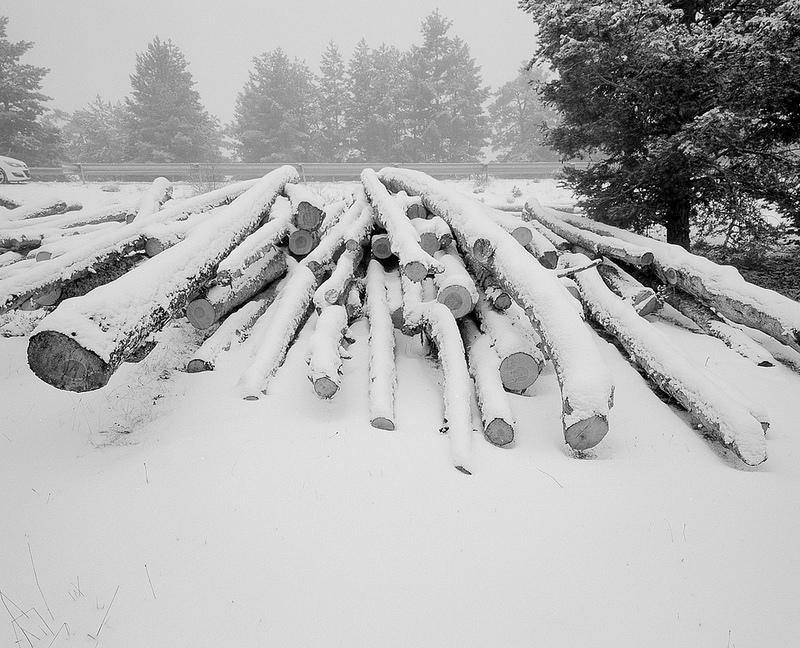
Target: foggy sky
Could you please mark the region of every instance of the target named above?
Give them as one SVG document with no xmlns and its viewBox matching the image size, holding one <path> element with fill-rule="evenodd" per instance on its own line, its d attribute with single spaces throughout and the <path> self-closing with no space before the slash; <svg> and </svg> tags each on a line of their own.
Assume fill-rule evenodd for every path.
<svg viewBox="0 0 800 648">
<path fill-rule="evenodd" d="M 136 52 L 141 52 L 155 35 L 171 39 L 183 50 L 206 108 L 225 122 L 232 118 L 236 96 L 246 82 L 252 57 L 279 46 L 292 57 L 304 58 L 313 71 L 318 71 L 319 57 L 330 39 L 337 43 L 346 61 L 362 35 L 373 48 L 384 42 L 405 49 L 419 38 L 420 21 L 436 7 L 454 23 L 450 33 L 465 39 L 482 70 L 484 82 L 494 88 L 513 78 L 520 63 L 532 55 L 534 27 L 530 17 L 516 8 L 516 0 L 402 0 L 389 2 L 378 0 L 308 0 L 279 2 L 275 0 L 129 0 L 8 0 L 0 13 L 9 16 L 8 36 L 12 41 L 25 40 L 36 42 L 22 62 L 45 66 L 51 70 L 43 82 L 43 91 L 53 99 L 49 106 L 69 111 L 85 106 L 99 93 L 104 99 L 119 100 L 130 92 L 129 76 L 134 68 Z"/>
</svg>

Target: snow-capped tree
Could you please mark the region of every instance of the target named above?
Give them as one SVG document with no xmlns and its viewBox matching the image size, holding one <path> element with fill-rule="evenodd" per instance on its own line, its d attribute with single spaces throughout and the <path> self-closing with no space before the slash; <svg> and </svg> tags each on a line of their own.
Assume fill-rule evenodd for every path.
<svg viewBox="0 0 800 648">
<path fill-rule="evenodd" d="M 346 67 L 338 47 L 331 40 L 323 53 L 320 64 L 320 75 L 318 79 L 316 107 L 317 111 L 314 144 L 318 159 L 329 162 L 345 160 L 347 145 L 347 133 L 345 127 L 345 112 L 347 104 L 347 88 Z"/>
<path fill-rule="evenodd" d="M 681 1 L 647 0 L 567 1 L 521 0 L 520 5 L 540 25 L 537 59 L 552 66 L 558 76 L 544 86 L 543 97 L 563 113 L 563 121 L 549 133 L 548 142 L 568 158 L 589 158 L 588 169 L 569 169 L 567 177 L 593 217 L 635 228 L 658 222 L 666 226 L 668 241 L 688 247 L 691 218 L 704 218 L 709 210 L 751 210 L 755 200 L 766 200 L 797 219 L 800 214 L 800 167 L 797 142 L 800 137 L 800 62 L 800 3 L 796 0 L 739 3 L 728 0 Z"/>
<path fill-rule="evenodd" d="M 125 127 L 127 115 L 124 105 L 120 102 L 113 103 L 98 97 L 85 107 L 74 112 L 64 128 L 64 135 L 68 158 L 78 162 L 114 163 L 124 161 L 127 136 Z"/>
<path fill-rule="evenodd" d="M 312 135 L 313 109 L 315 95 L 313 75 L 305 63 L 299 60 L 290 60 L 280 47 L 253 58 L 253 66 L 248 81 L 237 97 L 234 121 L 231 130 L 237 152 L 242 160 L 255 162 L 268 161 L 302 162 L 314 159 Z"/>
<path fill-rule="evenodd" d="M 131 75 L 132 93 L 126 100 L 128 114 L 126 128 L 128 135 L 126 158 L 133 161 L 150 162 L 184 162 L 213 160 L 218 156 L 219 138 L 216 120 L 209 116 L 202 104 L 186 60 L 180 49 L 170 40 L 163 41 L 157 36 L 148 46 L 146 51 L 137 54 L 135 72 Z"/>
<path fill-rule="evenodd" d="M 494 99 L 488 109 L 492 133 L 491 143 L 498 155 L 500 161 L 550 161 L 558 159 L 558 154 L 544 144 L 544 128 L 554 126 L 558 120 L 558 114 L 544 105 L 538 94 L 538 87 L 545 79 L 541 68 L 522 65 L 517 78 L 501 86 L 494 94 Z"/>
<path fill-rule="evenodd" d="M 53 122 L 51 111 L 44 105 L 50 98 L 41 93 L 41 83 L 49 69 L 23 63 L 19 60 L 33 47 L 33 43 L 28 41 L 11 42 L 7 37 L 8 18 L 0 15 L 0 154 L 22 159 L 30 165 L 44 165 L 57 163 L 61 151 L 61 140 L 59 131 Z"/>
</svg>

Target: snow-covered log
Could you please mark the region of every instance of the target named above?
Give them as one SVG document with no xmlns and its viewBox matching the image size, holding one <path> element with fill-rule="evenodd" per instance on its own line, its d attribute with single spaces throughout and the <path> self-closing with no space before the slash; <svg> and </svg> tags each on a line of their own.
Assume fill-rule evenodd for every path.
<svg viewBox="0 0 800 648">
<path fill-rule="evenodd" d="M 309 230 L 318 230 L 324 217 L 324 205 L 321 197 L 304 184 L 288 184 L 284 192 L 291 202 L 295 225 L 300 229 Z"/>
<path fill-rule="evenodd" d="M 150 260 L 113 282 L 97 288 L 81 298 L 65 301 L 39 324 L 28 345 L 28 363 L 36 375 L 53 386 L 72 391 L 85 391 L 103 387 L 128 353 L 138 347 L 145 338 L 179 313 L 213 276 L 219 263 L 256 228 L 286 183 L 298 177 L 294 167 L 284 166 L 269 173 L 247 192 L 239 196 L 226 210 L 225 218 L 207 221 L 192 230 L 184 241 Z"/>
<path fill-rule="evenodd" d="M 509 294 L 498 285 L 492 278 L 491 281 L 484 282 L 483 292 L 493 309 L 500 311 L 504 311 L 511 307 L 513 300 Z"/>
<path fill-rule="evenodd" d="M 395 198 L 400 202 L 404 212 L 409 219 L 427 219 L 429 215 L 419 196 L 409 196 L 406 192 L 402 191 L 395 194 Z"/>
<path fill-rule="evenodd" d="M 465 318 L 460 323 L 462 337 L 467 353 L 469 370 L 474 382 L 476 397 L 481 415 L 485 438 L 491 443 L 498 446 L 506 446 L 514 440 L 515 422 L 507 396 L 504 390 L 499 371 L 500 359 L 493 347 L 489 337 L 482 334 L 471 319 Z"/>
<path fill-rule="evenodd" d="M 342 367 L 342 342 L 348 328 L 348 320 L 346 309 L 341 305 L 328 305 L 319 312 L 314 330 L 311 337 L 309 352 L 307 360 L 308 366 L 308 377 L 313 386 L 316 393 L 320 398 L 330 399 L 337 393 L 341 385 Z"/>
<path fill-rule="evenodd" d="M 528 246 L 533 240 L 532 228 L 527 223 L 520 218 L 517 218 L 514 214 L 490 208 L 486 208 L 486 214 L 491 220 L 512 235 L 517 242 L 524 247 Z"/>
<path fill-rule="evenodd" d="M 475 311 L 482 330 L 491 340 L 495 352 L 500 359 L 499 366 L 500 378 L 505 389 L 514 393 L 523 393 L 537 380 L 545 364 L 545 358 L 537 346 L 538 338 L 531 334 L 531 329 L 517 324 L 504 312 L 499 312 L 491 308 L 486 299 L 482 296 L 477 302 Z"/>
<path fill-rule="evenodd" d="M 101 223 L 116 222 L 125 222 L 129 214 L 135 213 L 135 205 L 132 201 L 128 203 L 115 204 L 87 211 L 70 212 L 24 221 L 0 221 L 0 230 L 11 229 L 33 229 L 45 230 L 61 228 L 65 229 Z"/>
<path fill-rule="evenodd" d="M 607 236 L 602 236 L 574 227 L 562 219 L 556 211 L 545 208 L 534 196 L 529 196 L 526 201 L 525 208 L 530 215 L 550 230 L 567 240 L 574 245 L 578 245 L 596 254 L 607 256 L 637 266 L 646 266 L 653 263 L 653 252 L 648 248 L 619 239 Z"/>
<path fill-rule="evenodd" d="M 347 312 L 348 322 L 351 324 L 362 317 L 364 313 L 364 297 L 365 287 L 363 279 L 351 282 L 344 300 L 344 305 Z"/>
<path fill-rule="evenodd" d="M 31 204 L 27 204 L 16 209 L 12 213 L 13 220 L 18 221 L 22 221 L 30 219 L 37 219 L 50 216 L 63 214 L 68 211 L 68 203 L 60 199 L 51 199 Z M 73 208 L 69 211 L 76 211 L 82 207 L 72 204 Z"/>
<path fill-rule="evenodd" d="M 392 255 L 391 243 L 388 234 L 384 233 L 373 234 L 370 244 L 372 255 L 377 259 L 384 260 L 390 258 Z"/>
<path fill-rule="evenodd" d="M 241 342 L 245 339 L 253 325 L 274 301 L 286 279 L 270 284 L 264 291 L 254 297 L 224 319 L 217 329 L 206 339 L 193 355 L 186 367 L 187 373 L 194 373 L 213 370 L 220 355 L 229 349 L 234 342 Z"/>
<path fill-rule="evenodd" d="M 314 230 L 310 230 L 299 228 L 295 228 L 290 233 L 288 239 L 288 247 L 291 253 L 301 258 L 307 255 L 318 245 L 320 240 L 318 232 Z"/>
<path fill-rule="evenodd" d="M 766 460 L 766 445 L 761 424 L 718 380 L 709 377 L 707 370 L 701 364 L 694 364 L 655 327 L 639 315 L 630 304 L 618 298 L 605 284 L 596 269 L 574 275 L 582 297 L 593 319 L 618 340 L 631 358 L 661 390 L 673 397 L 701 423 L 706 433 L 730 449 L 748 465 L 757 465 Z M 569 265 L 584 263 L 586 259 L 584 255 L 564 254 L 559 262 Z"/>
<path fill-rule="evenodd" d="M 588 262 L 582 265 L 578 266 L 556 268 L 554 271 L 555 275 L 560 278 L 568 278 L 580 272 L 599 266 L 602 262 L 601 258 L 590 259 Z"/>
<path fill-rule="evenodd" d="M 662 282 L 673 285 L 694 296 L 729 320 L 761 331 L 800 352 L 800 303 L 776 292 L 747 282 L 734 267 L 719 265 L 704 257 L 692 254 L 682 247 L 655 240 L 573 214 L 563 214 L 562 219 L 572 225 L 603 236 L 612 236 L 637 245 L 647 245 L 654 253 L 653 270 Z"/>
<path fill-rule="evenodd" d="M 74 237 L 105 232 L 119 231 L 121 223 L 96 223 L 73 228 L 30 228 L 0 230 L 0 247 L 19 252 L 28 252 L 62 239 L 70 239 Z M 72 241 L 77 244 L 78 238 Z"/>
<path fill-rule="evenodd" d="M 268 254 L 273 254 L 274 246 L 282 244 L 291 227 L 292 214 L 289 200 L 283 196 L 278 196 L 269 211 L 269 220 L 250 235 L 227 256 L 218 266 L 215 282 L 222 285 L 230 284 L 238 277 L 242 275 L 249 266 Z"/>
<path fill-rule="evenodd" d="M 690 319 L 706 334 L 720 339 L 730 348 L 757 365 L 766 367 L 775 365 L 775 360 L 769 352 L 744 332 L 728 323 L 711 309 L 678 288 L 670 288 L 665 293 L 663 298 L 668 304 Z"/>
<path fill-rule="evenodd" d="M 319 227 L 320 236 L 325 234 L 331 227 L 337 223 L 339 219 L 353 202 L 351 196 L 351 200 L 344 199 L 327 204 L 323 208 L 324 215 Z"/>
<path fill-rule="evenodd" d="M 541 336 L 553 364 L 561 388 L 562 404 L 562 420 L 567 443 L 574 449 L 587 449 L 599 443 L 608 431 L 608 413 L 613 401 L 613 386 L 609 371 L 599 352 L 592 334 L 575 310 L 574 302 L 553 272 L 544 268 L 507 233 L 482 215 L 484 207 L 473 200 L 420 172 L 405 169 L 385 168 L 380 173 L 380 178 L 393 191 L 405 190 L 410 194 L 421 195 L 427 209 L 442 218 L 448 223 L 462 250 L 473 248 L 478 241 L 485 240 L 494 252 L 488 264 L 497 280 L 522 308 Z"/>
<path fill-rule="evenodd" d="M 26 258 L 26 255 L 10 250 L 0 253 L 0 268 L 13 264 Z"/>
<path fill-rule="evenodd" d="M 403 301 L 402 286 L 399 273 L 396 271 L 390 271 L 385 273 L 384 278 L 386 289 L 387 302 L 393 326 L 397 329 L 402 331 L 404 329 L 403 310 Z"/>
<path fill-rule="evenodd" d="M 433 256 L 435 252 L 441 249 L 446 249 L 453 241 L 452 233 L 444 220 L 437 216 L 428 219 L 416 218 L 410 221 L 419 235 L 420 245 L 424 250 Z"/>
<path fill-rule="evenodd" d="M 347 295 L 348 290 L 351 284 L 355 279 L 355 271 L 363 253 L 358 250 L 351 250 L 345 249 L 339 257 L 331 274 L 326 280 L 321 283 L 315 292 L 314 299 L 315 306 L 319 311 L 329 305 L 342 304 Z"/>
<path fill-rule="evenodd" d="M 157 212 L 172 196 L 173 187 L 171 182 L 167 178 L 161 177 L 157 177 L 143 194 L 138 204 L 136 214 L 128 218 L 129 223 L 137 219 L 143 219 Z"/>
<path fill-rule="evenodd" d="M 369 344 L 369 408 L 371 425 L 377 429 L 395 430 L 394 403 L 396 380 L 394 327 L 387 297 L 386 274 L 381 264 L 375 259 L 368 264 L 366 282 L 366 311 L 370 329 Z"/>
<path fill-rule="evenodd" d="M 610 289 L 621 298 L 631 304 L 641 316 L 645 316 L 655 312 L 660 307 L 660 303 L 654 291 L 650 288 L 645 286 L 612 261 L 605 259 L 597 266 L 598 272 Z"/>
<path fill-rule="evenodd" d="M 445 270 L 433 277 L 437 288 L 437 301 L 448 308 L 457 320 L 472 312 L 478 300 L 478 292 L 474 282 L 453 246 L 451 246 L 445 251 L 436 252 L 435 257 Z"/>
<path fill-rule="evenodd" d="M 283 252 L 273 246 L 270 251 L 250 263 L 239 268 L 237 275 L 229 284 L 217 284 L 208 289 L 203 296 L 194 299 L 186 305 L 186 317 L 195 328 L 202 330 L 209 328 L 220 319 L 286 273 L 287 267 L 286 258 Z"/>
<path fill-rule="evenodd" d="M 401 272 L 413 281 L 420 282 L 429 274 L 441 272 L 443 268 L 434 258 L 420 247 L 419 236 L 411 222 L 406 216 L 381 182 L 373 169 L 364 169 L 361 175 L 361 180 L 366 194 L 372 205 L 377 219 L 385 229 L 389 237 L 392 251 L 399 259 Z"/>
<path fill-rule="evenodd" d="M 447 307 L 437 302 L 422 302 L 422 285 L 403 275 L 402 280 L 404 303 L 404 319 L 408 328 L 423 329 L 436 346 L 441 366 L 443 378 L 444 423 L 442 430 L 448 433 L 453 464 L 459 471 L 470 474 L 470 461 L 472 441 L 471 400 L 471 382 L 465 356 L 464 347 L 456 321 Z"/>
<path fill-rule="evenodd" d="M 22 206 L 23 204 L 9 197 L 4 195 L 0 195 L 0 206 L 7 209 L 12 210 L 16 209 Z"/>
<path fill-rule="evenodd" d="M 553 232 L 536 220 L 531 218 L 526 212 L 523 212 L 523 219 L 530 224 L 530 226 L 549 242 L 557 251 L 568 251 L 572 249 L 572 244 L 564 238 Z M 529 218 L 525 218 L 526 214 Z"/>
</svg>

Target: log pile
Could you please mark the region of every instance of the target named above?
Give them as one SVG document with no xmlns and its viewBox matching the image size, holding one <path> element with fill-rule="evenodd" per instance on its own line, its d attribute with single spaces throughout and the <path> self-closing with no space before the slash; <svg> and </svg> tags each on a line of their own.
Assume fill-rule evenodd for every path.
<svg viewBox="0 0 800 648">
<path fill-rule="evenodd" d="M 750 466 L 765 461 L 768 415 L 670 344 L 650 321 L 666 303 L 693 321 L 698 331 L 716 337 L 760 367 L 774 364 L 774 358 L 735 324 L 751 325 L 800 350 L 800 305 L 750 285 L 732 272 L 659 242 L 605 226 L 528 198 L 520 212 L 494 209 L 420 172 L 396 168 L 362 171 L 360 193 L 327 202 L 300 181 L 294 167 L 282 167 L 255 181 L 241 183 L 185 201 L 168 203 L 168 183 L 157 181 L 138 202 L 87 217 L 41 216 L 42 227 L 0 224 L 0 242 L 17 241 L 0 252 L 0 310 L 40 308 L 43 316 L 28 343 L 28 361 L 35 374 L 56 388 L 80 392 L 104 387 L 121 363 L 138 358 L 169 319 L 185 317 L 206 336 L 185 369 L 190 373 L 213 371 L 226 351 L 246 341 L 250 359 L 236 386 L 245 401 L 262 400 L 302 327 L 308 323 L 307 374 L 317 398 L 335 399 L 349 380 L 344 368 L 353 323 L 364 315 L 369 329 L 369 424 L 384 431 L 399 429 L 396 413 L 395 335 L 421 335 L 442 372 L 442 430 L 448 437 L 453 467 L 470 475 L 474 429 L 496 446 L 509 446 L 524 430 L 511 411 L 516 396 L 535 397 L 539 377 L 550 363 L 560 388 L 564 443 L 580 454 L 599 444 L 607 434 L 615 387 L 591 326 L 612 337 L 654 385 L 688 411 L 705 432 Z M 470 404 L 474 394 L 480 416 L 473 422 Z"/>
</svg>

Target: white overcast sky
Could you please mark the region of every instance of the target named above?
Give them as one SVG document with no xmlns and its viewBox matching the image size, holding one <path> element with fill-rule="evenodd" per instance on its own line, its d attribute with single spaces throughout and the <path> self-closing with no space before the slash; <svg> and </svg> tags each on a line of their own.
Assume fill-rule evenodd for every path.
<svg viewBox="0 0 800 648">
<path fill-rule="evenodd" d="M 467 41 L 488 85 L 496 87 L 513 78 L 520 63 L 531 56 L 534 44 L 534 26 L 529 16 L 517 9 L 515 0 L 403 0 L 388 2 L 377 0 L 171 0 L 7 0 L 0 8 L 0 14 L 9 16 L 8 38 L 36 42 L 23 61 L 51 68 L 44 82 L 44 91 L 54 99 L 49 106 L 70 111 L 85 105 L 98 94 L 107 99 L 121 99 L 130 91 L 129 76 L 135 64 L 135 52 L 142 51 L 153 37 L 170 38 L 183 50 L 206 108 L 226 122 L 232 118 L 236 95 L 246 82 L 252 57 L 272 48 L 281 46 L 289 55 L 303 58 L 316 72 L 320 55 L 329 39 L 337 42 L 346 60 L 362 35 L 373 48 L 384 42 L 404 49 L 418 40 L 421 19 L 437 7 L 454 22 L 451 32 Z"/>
</svg>

